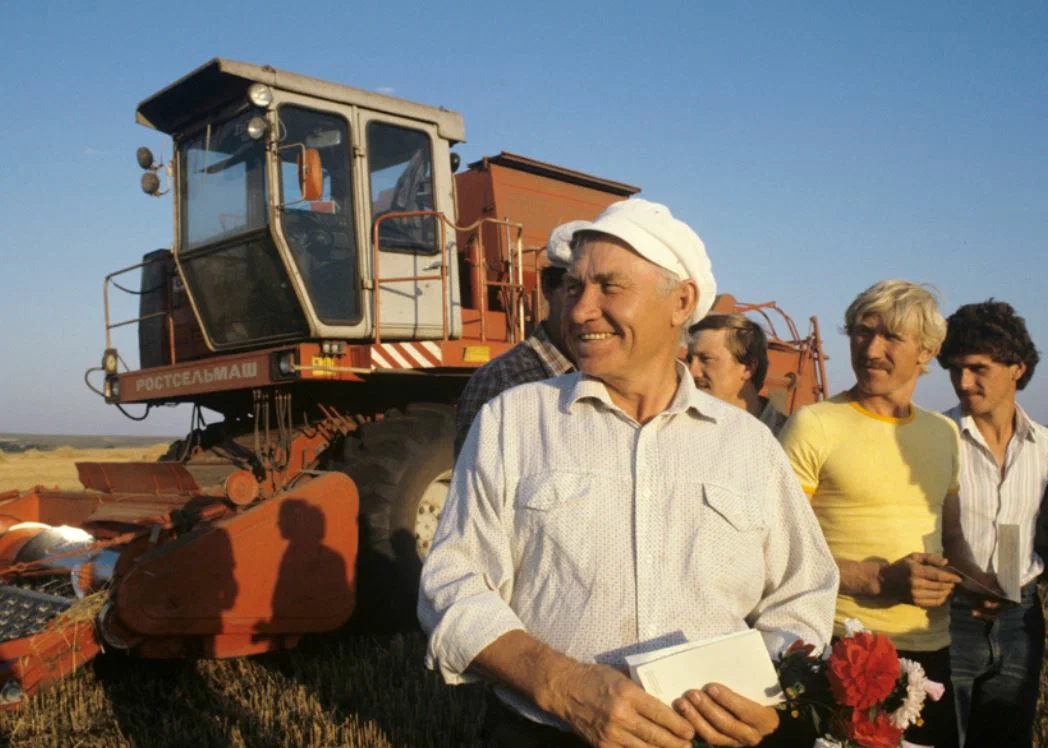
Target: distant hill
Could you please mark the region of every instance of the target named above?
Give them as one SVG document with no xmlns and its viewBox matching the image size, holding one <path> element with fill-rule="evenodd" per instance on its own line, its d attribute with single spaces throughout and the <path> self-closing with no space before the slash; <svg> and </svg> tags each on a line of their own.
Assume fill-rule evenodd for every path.
<svg viewBox="0 0 1048 748">
<path fill-rule="evenodd" d="M 11 433 L 0 433 L 0 452 L 18 453 L 33 449 L 47 451 L 66 446 L 76 449 L 94 449 L 146 447 L 160 443 L 173 441 L 180 437 L 170 436 L 118 436 L 96 435 L 62 435 Z"/>
</svg>

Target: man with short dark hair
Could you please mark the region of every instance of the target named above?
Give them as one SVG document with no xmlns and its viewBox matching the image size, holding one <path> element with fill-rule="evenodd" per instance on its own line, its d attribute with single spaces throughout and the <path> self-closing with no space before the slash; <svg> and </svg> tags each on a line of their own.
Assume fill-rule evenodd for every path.
<svg viewBox="0 0 1048 748">
<path fill-rule="evenodd" d="M 742 408 L 767 425 L 777 437 L 786 420 L 785 416 L 766 398 L 759 395 L 768 370 L 768 343 L 764 331 L 753 321 L 740 314 L 711 314 L 690 327 L 687 362 L 697 387 L 724 401 Z"/>
<path fill-rule="evenodd" d="M 613 205 L 575 234 L 572 265 L 566 280 L 572 345 L 580 371 L 507 390 L 481 409 L 462 448 L 435 541 L 422 572 L 418 618 L 429 635 L 427 664 L 455 684 L 482 677 L 495 683 L 498 700 L 489 710 L 486 746 L 577 745 L 690 748 L 693 736 L 715 745 L 755 745 L 778 726 L 778 714 L 718 683 L 690 691 L 671 708 L 643 690 L 623 673 L 626 654 L 753 628 L 759 630 L 773 655 L 799 637 L 821 648 L 828 640 L 838 575 L 810 507 L 773 436 L 750 416 L 698 390 L 677 354 L 683 331 L 710 310 L 716 289 L 711 266 L 699 236 L 661 205 L 632 198 Z"/>
<path fill-rule="evenodd" d="M 987 597 L 963 589 L 955 595 L 951 604 L 952 674 L 961 739 L 969 746 L 1030 746 L 1045 634 L 1043 616 L 1035 585 L 1045 565 L 1034 544 L 1041 504 L 1048 480 L 1048 429 L 1034 422 L 1016 402 L 1016 393 L 1028 384 L 1040 358 L 1022 319 L 1008 303 L 992 300 L 960 307 L 948 320 L 947 336 L 937 360 L 947 370 L 960 403 L 945 414 L 955 420 L 961 434 L 960 517 L 963 537 L 957 550 L 946 549 L 953 563 L 991 589 L 1000 589 L 1002 558 L 1002 525 L 1018 525 L 1017 548 L 1021 604 L 1002 608 Z"/>
<path fill-rule="evenodd" d="M 548 316 L 527 339 L 474 371 L 457 404 L 454 454 L 457 459 L 472 422 L 484 404 L 511 387 L 568 373 L 575 369 L 564 334 L 565 308 L 562 280 L 571 262 L 570 240 L 574 228 L 585 222 L 573 221 L 557 227 L 551 233 L 545 254 L 547 263 L 540 271 L 539 283 L 542 293 L 548 304 Z"/>
</svg>

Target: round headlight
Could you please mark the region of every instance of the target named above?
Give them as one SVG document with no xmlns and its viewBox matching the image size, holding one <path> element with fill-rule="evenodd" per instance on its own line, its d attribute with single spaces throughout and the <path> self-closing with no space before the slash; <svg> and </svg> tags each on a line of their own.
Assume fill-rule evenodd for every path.
<svg viewBox="0 0 1048 748">
<path fill-rule="evenodd" d="M 263 117 L 257 116 L 250 119 L 247 124 L 247 134 L 254 140 L 259 140 L 263 138 L 268 128 L 268 123 Z"/>
<path fill-rule="evenodd" d="M 102 368 L 107 375 L 113 375 L 117 373 L 118 363 L 118 357 L 116 349 L 107 349 L 104 353 L 102 361 Z"/>
<path fill-rule="evenodd" d="M 262 108 L 268 107 L 272 103 L 273 97 L 272 91 L 267 85 L 260 83 L 254 83 L 248 89 L 248 99 L 256 106 Z"/>
<path fill-rule="evenodd" d="M 293 353 L 286 353 L 280 357 L 278 367 L 281 374 L 285 376 L 290 376 L 294 371 Z"/>
<path fill-rule="evenodd" d="M 120 381 L 115 377 L 110 377 L 105 380 L 104 389 L 105 398 L 112 400 L 118 400 L 120 396 Z"/>
<path fill-rule="evenodd" d="M 160 189 L 160 179 L 155 173 L 150 171 L 143 174 L 140 183 L 142 191 L 149 195 L 156 195 Z"/>
<path fill-rule="evenodd" d="M 149 148 L 143 146 L 138 148 L 136 152 L 136 159 L 139 166 L 145 170 L 150 169 L 154 166 L 155 160 L 153 154 Z"/>
</svg>

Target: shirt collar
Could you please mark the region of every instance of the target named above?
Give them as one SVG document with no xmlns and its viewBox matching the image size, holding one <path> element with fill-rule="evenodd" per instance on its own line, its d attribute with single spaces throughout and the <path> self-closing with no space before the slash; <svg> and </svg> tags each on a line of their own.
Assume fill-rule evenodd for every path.
<svg viewBox="0 0 1048 748">
<path fill-rule="evenodd" d="M 542 364 L 550 376 L 559 376 L 574 371 L 575 366 L 550 339 L 544 323 L 538 325 L 525 342 L 539 357 Z"/>
<path fill-rule="evenodd" d="M 958 405 L 944 413 L 954 420 L 962 434 L 967 434 L 968 437 L 984 443 L 982 435 L 971 416 L 963 413 L 962 406 Z M 1015 435 L 1022 441 L 1036 441 L 1038 433 L 1032 421 L 1020 405 L 1016 401 L 1015 406 Z"/>
<path fill-rule="evenodd" d="M 678 385 L 674 395 L 663 414 L 677 414 L 688 412 L 702 419 L 717 423 L 717 409 L 722 406 L 729 407 L 696 387 L 688 369 L 682 361 L 676 359 L 675 366 L 678 376 Z M 604 382 L 598 378 L 579 372 L 576 376 L 573 383 L 567 390 L 565 403 L 569 412 L 578 403 L 582 401 L 600 402 L 606 408 L 625 414 L 612 400 Z"/>
</svg>

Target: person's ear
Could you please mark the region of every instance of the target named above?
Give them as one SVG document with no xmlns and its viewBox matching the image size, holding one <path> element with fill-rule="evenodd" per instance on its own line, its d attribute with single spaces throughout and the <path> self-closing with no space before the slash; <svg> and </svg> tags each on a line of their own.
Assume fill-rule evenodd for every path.
<svg viewBox="0 0 1048 748">
<path fill-rule="evenodd" d="M 685 325 L 692 315 L 698 302 L 699 293 L 696 283 L 690 278 L 680 283 L 674 293 L 674 305 L 672 321 L 674 327 L 679 327 Z"/>
</svg>

